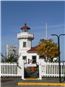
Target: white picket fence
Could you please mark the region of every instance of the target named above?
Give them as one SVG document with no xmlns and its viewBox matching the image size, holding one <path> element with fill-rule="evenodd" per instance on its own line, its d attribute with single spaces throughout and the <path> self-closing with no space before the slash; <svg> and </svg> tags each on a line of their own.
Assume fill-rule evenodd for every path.
<svg viewBox="0 0 65 87">
<path fill-rule="evenodd" d="M 41 72 L 41 76 L 44 77 L 42 76 L 49 77 L 58 77 L 59 75 L 59 66 L 58 65 L 60 64 L 56 63 L 43 63 L 41 66 L 41 70 L 40 68 Z M 0 63 L 1 69 L 1 76 L 19 76 L 17 73 L 17 64 L 15 63 Z M 65 62 L 63 63 L 62 61 L 61 66 L 61 76 L 64 77 L 65 75 Z"/>
<path fill-rule="evenodd" d="M 42 66 L 41 69 L 42 67 L 41 72 L 42 78 L 43 76 L 48 77 L 59 77 L 59 64 L 57 63 L 45 63 L 44 65 L 44 63 L 40 66 Z M 63 63 L 62 61 L 61 66 L 61 77 L 64 77 L 65 75 L 65 62 Z"/>
<path fill-rule="evenodd" d="M 18 76 L 17 71 L 17 64 L 15 63 L 0 63 L 1 67 L 1 76 Z"/>
</svg>

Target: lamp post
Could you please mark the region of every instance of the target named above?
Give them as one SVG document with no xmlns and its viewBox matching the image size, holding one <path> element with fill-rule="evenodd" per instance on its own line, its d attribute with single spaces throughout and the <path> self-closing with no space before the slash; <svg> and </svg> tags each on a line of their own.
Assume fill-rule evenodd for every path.
<svg viewBox="0 0 65 87">
<path fill-rule="evenodd" d="M 59 57 L 58 55 L 59 61 L 59 82 L 61 82 L 61 69 L 60 58 L 60 36 L 64 36 L 65 34 L 61 34 L 59 35 L 55 34 L 51 34 L 52 36 L 56 36 L 58 40 L 58 49 Z"/>
</svg>

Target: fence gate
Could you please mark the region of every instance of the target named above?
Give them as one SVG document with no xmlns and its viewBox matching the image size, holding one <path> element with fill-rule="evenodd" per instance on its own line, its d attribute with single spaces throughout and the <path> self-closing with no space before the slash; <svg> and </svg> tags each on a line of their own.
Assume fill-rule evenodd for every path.
<svg viewBox="0 0 65 87">
<path fill-rule="evenodd" d="M 30 67 L 25 67 L 24 70 L 24 76 L 25 80 L 27 78 L 39 78 L 39 66 L 38 65 L 36 66 L 30 66 L 32 67 L 28 66 Z"/>
</svg>

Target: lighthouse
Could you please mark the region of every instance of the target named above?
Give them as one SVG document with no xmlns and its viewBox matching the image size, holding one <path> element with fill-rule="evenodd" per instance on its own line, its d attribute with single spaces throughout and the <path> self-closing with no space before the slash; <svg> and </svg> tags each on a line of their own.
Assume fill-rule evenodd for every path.
<svg viewBox="0 0 65 87">
<path fill-rule="evenodd" d="M 23 79 L 33 76 L 34 74 L 38 74 L 37 75 L 39 78 L 40 76 L 39 71 L 41 70 L 38 69 L 40 67 L 36 64 L 39 62 L 39 56 L 36 52 L 36 47 L 32 47 L 32 40 L 34 39 L 34 35 L 28 31 L 31 29 L 27 24 L 23 24 L 25 25 L 21 27 L 21 32 L 17 34 L 17 36 L 19 43 L 19 52 L 18 65 L 19 66 L 18 69 L 18 76 L 19 74 L 22 78 Z M 29 72 L 25 70 L 32 69 L 31 70 L 33 69 L 31 68 L 35 68 L 36 69 L 37 67 L 37 70 L 39 70 L 38 73 L 37 72 L 36 70 L 36 72 L 32 72 L 32 74 L 29 73 L 31 72 L 27 73 Z M 27 69 L 27 68 L 28 68 L 29 69 Z"/>
</svg>

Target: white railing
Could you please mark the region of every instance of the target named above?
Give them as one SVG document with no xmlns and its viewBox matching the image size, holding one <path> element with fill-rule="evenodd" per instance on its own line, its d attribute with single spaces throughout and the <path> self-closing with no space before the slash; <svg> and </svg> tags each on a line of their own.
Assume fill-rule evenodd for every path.
<svg viewBox="0 0 65 87">
<path fill-rule="evenodd" d="M 0 63 L 1 69 L 1 76 L 17 76 L 17 64 L 15 63 Z"/>
<path fill-rule="evenodd" d="M 31 33 L 25 32 L 21 32 L 23 33 L 18 33 L 17 36 L 17 38 L 34 38 L 34 35 Z"/>
<path fill-rule="evenodd" d="M 43 63 L 43 65 L 41 65 L 41 72 L 42 78 L 43 76 L 50 77 L 59 77 L 59 64 L 57 63 Z M 65 62 L 63 63 L 61 63 L 61 77 L 64 77 L 65 75 Z"/>
</svg>

